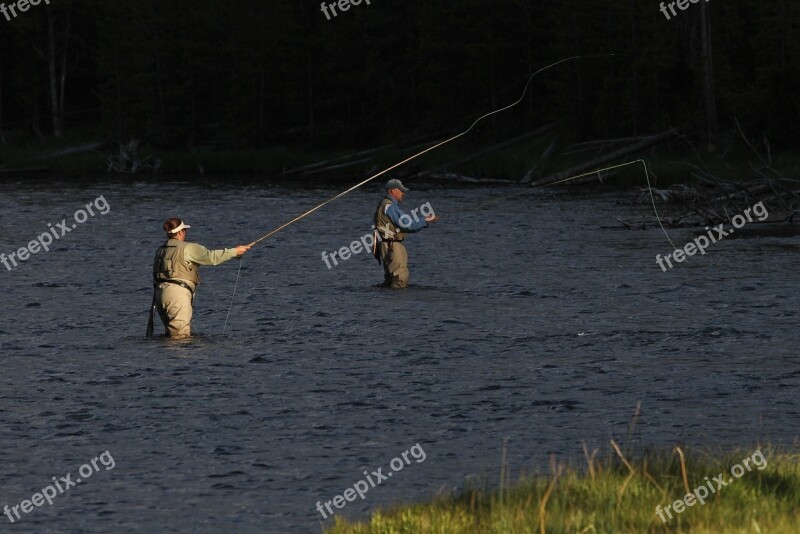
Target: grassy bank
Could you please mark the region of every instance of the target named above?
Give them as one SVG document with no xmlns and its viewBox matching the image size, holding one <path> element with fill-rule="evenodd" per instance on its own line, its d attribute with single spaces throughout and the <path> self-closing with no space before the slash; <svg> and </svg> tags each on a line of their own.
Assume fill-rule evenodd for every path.
<svg viewBox="0 0 800 534">
<path fill-rule="evenodd" d="M 602 461 L 595 460 L 580 468 L 563 468 L 558 475 L 526 477 L 511 488 L 491 492 L 471 490 L 457 496 L 441 497 L 430 503 L 405 506 L 375 513 L 367 522 L 352 523 L 339 519 L 327 532 L 332 534 L 469 533 L 633 533 L 654 532 L 795 534 L 800 526 L 800 455 L 760 449 L 764 455 L 756 456 L 756 450 L 742 451 L 713 458 L 705 454 L 685 453 L 685 461 L 675 452 L 646 455 L 634 463 L 616 455 Z M 701 506 L 696 497 L 685 499 L 685 494 L 696 491 L 699 497 L 708 492 Z M 731 469 L 738 465 L 745 470 L 738 479 L 732 476 Z M 720 489 L 714 478 L 721 473 L 728 484 Z M 686 499 L 681 513 L 676 513 L 675 501 Z M 655 512 L 658 505 L 662 511 L 664 523 Z M 671 505 L 670 514 L 662 510 Z M 745 458 L 751 470 L 745 469 Z M 707 490 L 710 483 L 715 492 Z"/>
</svg>

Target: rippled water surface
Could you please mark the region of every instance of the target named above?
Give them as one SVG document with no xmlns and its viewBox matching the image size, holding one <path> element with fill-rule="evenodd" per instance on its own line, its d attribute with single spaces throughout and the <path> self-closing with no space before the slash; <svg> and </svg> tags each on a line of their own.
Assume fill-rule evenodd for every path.
<svg viewBox="0 0 800 534">
<path fill-rule="evenodd" d="M 161 223 L 169 216 L 182 216 L 193 226 L 188 238 L 215 249 L 250 241 L 339 191 L 336 187 L 297 188 L 284 185 L 154 182 L 73 184 L 50 181 L 0 184 L 0 251 L 9 254 L 102 194 L 112 208 L 107 215 L 94 217 L 12 271 L 0 266 L 3 308 L 0 326 L 0 505 L 15 505 L 108 449 L 116 463 L 12 524 L 0 515 L 1 532 L 320 532 L 322 519 L 314 507 L 343 491 L 419 442 L 426 455 L 339 512 L 355 518 L 393 502 L 430 499 L 440 488 L 460 488 L 472 476 L 495 477 L 506 437 L 512 472 L 546 467 L 549 454 L 579 461 L 582 442 L 603 448 L 611 437 L 624 441 L 636 404 L 642 402 L 635 439 L 640 446 L 750 447 L 758 441 L 791 446 L 798 437 L 798 237 L 766 233 L 726 239 L 666 274 L 655 264 L 655 255 L 670 252 L 669 244 L 658 230 L 623 230 L 615 220 L 647 215 L 648 206 L 628 204 L 631 193 L 538 191 L 507 197 L 519 189 L 412 184 L 407 209 L 429 200 L 442 222 L 408 240 L 413 287 L 399 293 L 375 289 L 383 274 L 373 257 L 363 253 L 328 270 L 320 255 L 346 246 L 366 233 L 381 192 L 377 186 L 361 189 L 275 236 L 246 256 L 225 336 L 222 331 L 237 275 L 237 261 L 205 270 L 195 302 L 194 338 L 184 342 L 145 339 L 152 255 L 162 240 Z M 679 247 L 694 236 L 687 230 L 670 232 Z"/>
</svg>

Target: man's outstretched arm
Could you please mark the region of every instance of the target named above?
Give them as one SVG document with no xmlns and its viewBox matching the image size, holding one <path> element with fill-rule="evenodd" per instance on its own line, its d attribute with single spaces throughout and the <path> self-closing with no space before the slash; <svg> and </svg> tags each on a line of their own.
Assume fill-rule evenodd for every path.
<svg viewBox="0 0 800 534">
<path fill-rule="evenodd" d="M 210 250 L 201 245 L 195 243 L 191 243 L 187 245 L 184 253 L 184 257 L 186 261 L 194 263 L 198 265 L 211 266 L 215 266 L 228 261 L 247 252 L 251 248 L 246 246 L 239 246 L 235 248 L 229 248 L 218 250 Z"/>
</svg>

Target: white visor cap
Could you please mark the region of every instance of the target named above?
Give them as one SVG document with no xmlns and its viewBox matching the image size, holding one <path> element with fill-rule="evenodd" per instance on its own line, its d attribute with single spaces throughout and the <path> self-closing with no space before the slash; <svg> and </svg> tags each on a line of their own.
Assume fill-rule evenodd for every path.
<svg viewBox="0 0 800 534">
<path fill-rule="evenodd" d="M 187 225 L 182 221 L 181 220 L 181 224 L 176 228 L 170 231 L 170 234 L 176 234 L 182 230 L 191 228 L 191 226 Z"/>
</svg>

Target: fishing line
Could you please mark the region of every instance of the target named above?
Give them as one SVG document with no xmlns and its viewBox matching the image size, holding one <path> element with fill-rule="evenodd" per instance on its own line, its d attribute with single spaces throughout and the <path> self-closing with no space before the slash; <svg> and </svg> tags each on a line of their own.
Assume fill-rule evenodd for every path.
<svg viewBox="0 0 800 534">
<path fill-rule="evenodd" d="M 610 57 L 622 55 L 613 53 L 612 54 L 590 55 L 582 55 L 565 58 L 540 69 L 533 73 L 527 80 L 522 94 L 518 100 L 504 107 L 488 113 L 480 117 L 465 131 L 438 143 L 391 166 L 318 205 L 247 245 L 251 247 L 256 245 L 275 234 L 308 216 L 325 206 L 359 188 L 379 177 L 421 156 L 468 134 L 481 121 L 491 116 L 515 107 L 524 100 L 531 82 L 535 76 L 544 71 L 563 63 L 578 59 L 591 58 Z"/>
<path fill-rule="evenodd" d="M 238 285 L 243 264 L 243 257 L 239 259 L 239 268 L 237 274 L 235 285 L 228 311 L 226 315 L 225 321 L 222 333 L 223 337 L 225 334 L 228 321 L 233 305 Z"/>
<path fill-rule="evenodd" d="M 536 71 L 528 78 L 521 95 L 516 101 L 506 106 L 483 115 L 477 119 L 463 132 L 446 139 L 411 156 L 364 180 L 296 217 L 250 243 L 248 247 L 253 247 L 286 228 L 312 214 L 327 205 L 389 172 L 417 158 L 466 135 L 473 130 L 476 125 L 484 119 L 512 108 L 520 104 L 524 100 L 532 81 L 538 74 L 563 63 L 579 59 L 611 57 L 623 55 L 612 53 L 611 54 L 579 55 L 559 60 Z M 241 263 L 234 291 L 226 318 L 223 334 L 232 308 L 241 269 Z"/>
<path fill-rule="evenodd" d="M 659 212 L 658 212 L 648 168 L 645 160 L 640 158 L 636 160 L 599 169 L 553 182 L 534 186 L 529 186 L 525 191 L 504 196 L 476 207 L 475 210 L 479 210 L 503 200 L 527 194 L 532 189 L 557 185 L 595 174 L 616 169 L 639 163 L 641 163 L 645 172 L 645 176 L 651 201 L 656 218 L 661 229 L 673 249 L 677 251 L 677 248 L 663 225 Z M 240 260 L 240 265 L 233 294 L 223 330 L 223 336 L 225 333 L 227 324 L 234 301 L 242 266 L 243 260 Z"/>
<path fill-rule="evenodd" d="M 663 225 L 662 220 L 658 212 L 647 165 L 644 159 L 638 159 L 629 162 L 595 170 L 589 172 L 553 182 L 528 187 L 525 191 L 501 197 L 483 204 L 474 209 L 481 209 L 500 201 L 527 194 L 529 190 L 538 188 L 561 184 L 584 177 L 619 168 L 638 163 L 642 163 L 644 170 L 649 193 L 656 218 L 662 231 L 673 248 L 673 250 L 677 250 L 677 248 Z"/>
<path fill-rule="evenodd" d="M 607 170 L 611 170 L 638 163 L 642 163 L 644 170 L 652 205 L 659 225 L 667 239 L 673 248 L 673 250 L 677 250 L 677 248 L 670 237 L 662 223 L 662 221 L 657 209 L 648 170 L 645 160 L 641 159 L 638 159 L 630 162 L 617 165 L 587 173 L 579 175 L 563 180 L 545 185 L 554 185 L 568 181 L 602 172 Z"/>
</svg>

